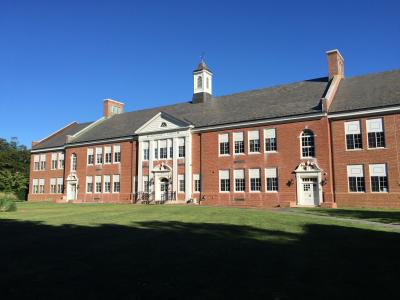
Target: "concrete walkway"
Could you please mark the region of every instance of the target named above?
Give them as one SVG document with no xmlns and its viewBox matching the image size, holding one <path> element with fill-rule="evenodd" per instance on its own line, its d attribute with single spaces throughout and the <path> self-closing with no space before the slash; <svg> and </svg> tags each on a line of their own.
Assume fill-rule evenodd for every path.
<svg viewBox="0 0 400 300">
<path fill-rule="evenodd" d="M 320 218 L 331 220 L 348 222 L 352 223 L 370 225 L 368 226 L 383 227 L 393 229 L 396 231 L 400 232 L 400 224 L 396 224 L 384 223 L 375 221 L 371 221 L 360 219 L 350 218 L 338 217 L 321 215 L 312 213 L 313 212 L 302 212 L 295 209 L 297 208 L 280 208 L 275 210 L 276 211 L 282 213 L 291 214 L 305 217 Z"/>
</svg>

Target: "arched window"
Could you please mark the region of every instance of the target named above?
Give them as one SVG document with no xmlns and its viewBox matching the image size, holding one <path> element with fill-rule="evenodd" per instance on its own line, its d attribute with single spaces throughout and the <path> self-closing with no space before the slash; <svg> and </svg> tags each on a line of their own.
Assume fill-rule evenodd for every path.
<svg viewBox="0 0 400 300">
<path fill-rule="evenodd" d="M 72 154 L 71 159 L 71 169 L 72 171 L 76 171 L 77 167 L 77 156 L 74 152 L 74 154 Z"/>
<path fill-rule="evenodd" d="M 301 137 L 301 145 L 302 157 L 305 158 L 311 157 L 315 157 L 315 148 L 314 135 L 312 131 L 307 129 L 306 129 L 302 132 Z"/>
<path fill-rule="evenodd" d="M 200 75 L 197 79 L 197 88 L 200 89 L 203 87 L 202 77 Z"/>
<path fill-rule="evenodd" d="M 206 88 L 209 89 L 209 79 L 207 76 L 206 81 Z"/>
</svg>

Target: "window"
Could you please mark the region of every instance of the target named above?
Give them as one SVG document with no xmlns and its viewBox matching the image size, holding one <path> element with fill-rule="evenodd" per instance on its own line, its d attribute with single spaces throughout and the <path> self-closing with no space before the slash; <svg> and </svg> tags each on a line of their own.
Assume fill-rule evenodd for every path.
<svg viewBox="0 0 400 300">
<path fill-rule="evenodd" d="M 154 159 L 158 159 L 158 141 L 154 141 L 154 145 L 153 143 L 154 147 Z"/>
<path fill-rule="evenodd" d="M 352 121 L 350 122 L 345 122 L 345 126 L 346 144 L 346 149 L 349 150 L 362 149 L 362 139 L 360 127 L 360 122 L 358 121 Z"/>
<path fill-rule="evenodd" d="M 179 192 L 185 192 L 185 175 L 178 175 L 179 187 Z"/>
<path fill-rule="evenodd" d="M 105 175 L 103 176 L 104 186 L 104 193 L 110 193 L 111 189 L 111 179 L 109 175 Z"/>
<path fill-rule="evenodd" d="M 386 166 L 385 164 L 370 164 L 369 166 L 369 170 L 371 178 L 371 191 L 374 192 L 388 192 L 388 184 Z"/>
<path fill-rule="evenodd" d="M 200 89 L 203 87 L 202 77 L 200 75 L 197 79 L 197 88 Z"/>
<path fill-rule="evenodd" d="M 37 194 L 39 190 L 38 187 L 38 179 L 33 179 L 33 188 L 32 192 L 33 194 Z"/>
<path fill-rule="evenodd" d="M 315 157 L 315 149 L 314 136 L 313 132 L 307 129 L 303 131 L 301 135 L 301 143 L 302 157 L 305 158 L 311 157 Z"/>
<path fill-rule="evenodd" d="M 120 175 L 113 175 L 113 193 L 119 193 L 120 191 Z"/>
<path fill-rule="evenodd" d="M 94 163 L 94 149 L 92 148 L 88 148 L 87 151 L 87 164 L 89 165 L 93 165 Z"/>
<path fill-rule="evenodd" d="M 41 170 L 45 170 L 46 166 L 46 154 L 41 154 L 40 157 L 40 168 Z"/>
<path fill-rule="evenodd" d="M 201 191 L 201 187 L 200 176 L 199 174 L 195 174 L 193 175 L 194 185 L 194 192 L 199 192 Z"/>
<path fill-rule="evenodd" d="M 59 169 L 63 169 L 64 167 L 64 153 L 59 153 L 58 157 L 59 161 L 58 167 Z"/>
<path fill-rule="evenodd" d="M 112 157 L 111 146 L 107 146 L 103 149 L 105 150 L 105 155 L 104 160 L 105 164 L 111 164 Z"/>
<path fill-rule="evenodd" d="M 248 132 L 249 146 L 249 152 L 251 153 L 255 153 L 260 152 L 260 145 L 259 132 L 258 130 L 256 131 L 250 131 Z"/>
<path fill-rule="evenodd" d="M 169 149 L 169 158 L 171 158 L 172 160 L 173 156 L 173 143 L 172 139 L 168 139 L 167 141 L 167 145 Z"/>
<path fill-rule="evenodd" d="M 267 168 L 265 169 L 266 183 L 266 190 L 267 192 L 278 191 L 278 186 L 277 169 L 275 168 Z"/>
<path fill-rule="evenodd" d="M 234 153 L 237 154 L 243 154 L 244 152 L 244 141 L 243 132 L 235 132 L 233 133 L 234 147 Z"/>
<path fill-rule="evenodd" d="M 206 80 L 206 88 L 209 89 L 209 77 L 207 77 Z"/>
<path fill-rule="evenodd" d="M 348 187 L 350 192 L 365 192 L 365 182 L 364 178 L 363 165 L 348 165 L 347 167 Z"/>
<path fill-rule="evenodd" d="M 145 193 L 149 193 L 149 176 L 143 176 L 143 189 Z"/>
<path fill-rule="evenodd" d="M 159 145 L 160 153 L 160 159 L 167 159 L 168 155 L 167 148 L 167 140 L 160 140 L 158 144 Z"/>
<path fill-rule="evenodd" d="M 75 153 L 71 155 L 71 169 L 72 171 L 76 171 L 77 167 L 77 157 Z"/>
<path fill-rule="evenodd" d="M 39 155 L 34 155 L 34 169 L 35 171 L 39 170 Z"/>
<path fill-rule="evenodd" d="M 142 143 L 143 151 L 143 160 L 149 160 L 149 142 L 144 142 Z"/>
<path fill-rule="evenodd" d="M 268 129 L 265 129 L 264 131 L 265 145 L 265 151 L 268 152 L 272 152 L 277 151 L 276 134 L 276 129 L 272 128 Z"/>
<path fill-rule="evenodd" d="M 52 170 L 56 170 L 57 168 L 57 153 L 52 153 L 51 156 L 51 168 Z"/>
<path fill-rule="evenodd" d="M 219 171 L 220 187 L 220 192 L 229 192 L 230 190 L 230 177 L 229 170 L 221 170 Z"/>
<path fill-rule="evenodd" d="M 103 163 L 102 149 L 103 148 L 99 147 L 97 148 L 96 149 L 96 164 L 99 165 Z"/>
<path fill-rule="evenodd" d="M 244 170 L 242 169 L 237 169 L 239 170 L 234 170 L 235 189 L 235 192 L 244 192 L 245 190 L 245 177 Z"/>
<path fill-rule="evenodd" d="M 101 193 L 102 191 L 102 181 L 101 176 L 95 176 L 95 192 L 97 193 Z"/>
<path fill-rule="evenodd" d="M 178 157 L 181 158 L 185 157 L 185 138 L 179 138 L 178 140 L 178 144 L 179 148 Z"/>
<path fill-rule="evenodd" d="M 229 155 L 229 134 L 227 133 L 225 134 L 219 134 L 219 154 L 222 155 Z"/>
<path fill-rule="evenodd" d="M 368 147 L 371 148 L 384 148 L 385 146 L 385 140 L 382 119 L 372 119 L 366 121 L 367 126 L 368 140 Z"/>
<path fill-rule="evenodd" d="M 167 127 L 167 123 L 166 122 L 162 122 L 160 126 L 162 128 L 163 128 Z"/>
<path fill-rule="evenodd" d="M 250 191 L 254 192 L 261 191 L 261 182 L 260 169 L 249 169 L 250 187 Z"/>
<path fill-rule="evenodd" d="M 55 194 L 57 191 L 57 189 L 56 178 L 50 178 L 50 192 L 51 194 Z"/>
<path fill-rule="evenodd" d="M 64 192 L 63 179 L 64 178 L 57 178 L 57 192 L 58 194 L 62 194 Z"/>
<path fill-rule="evenodd" d="M 122 112 L 120 111 L 122 111 L 120 107 L 115 106 L 111 106 L 111 114 L 118 114 Z"/>
<path fill-rule="evenodd" d="M 87 176 L 86 179 L 86 193 L 93 193 L 93 177 L 91 176 Z"/>
<path fill-rule="evenodd" d="M 40 180 L 39 178 L 39 193 L 42 194 L 44 193 L 45 185 L 45 181 L 42 177 Z"/>
<path fill-rule="evenodd" d="M 114 163 L 120 163 L 121 161 L 121 154 L 120 145 L 115 145 L 113 146 L 114 154 Z"/>
</svg>

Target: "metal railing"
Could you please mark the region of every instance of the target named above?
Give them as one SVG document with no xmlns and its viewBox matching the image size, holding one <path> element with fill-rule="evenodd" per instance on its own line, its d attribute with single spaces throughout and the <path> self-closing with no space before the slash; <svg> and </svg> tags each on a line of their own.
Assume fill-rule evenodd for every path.
<svg viewBox="0 0 400 300">
<path fill-rule="evenodd" d="M 146 192 L 139 192 L 135 194 L 135 203 L 146 204 L 163 204 L 168 201 L 176 201 L 176 192 L 161 192 L 160 195 L 160 199 L 156 199 L 155 194 L 155 192 L 150 192 L 152 193 Z"/>
</svg>

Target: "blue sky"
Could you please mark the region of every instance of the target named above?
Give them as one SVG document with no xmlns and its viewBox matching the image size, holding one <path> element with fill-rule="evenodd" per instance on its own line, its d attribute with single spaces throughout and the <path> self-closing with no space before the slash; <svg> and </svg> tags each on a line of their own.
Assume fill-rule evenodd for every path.
<svg viewBox="0 0 400 300">
<path fill-rule="evenodd" d="M 8 139 L 16 135 L 20 142 L 29 146 L 32 140 L 38 140 L 72 121 L 82 122 L 95 120 L 101 116 L 103 98 L 111 98 L 125 102 L 127 111 L 190 100 L 192 95 L 192 71 L 198 63 L 201 53 L 205 52 L 206 62 L 214 73 L 214 95 L 220 95 L 323 76 L 327 74 L 325 51 L 338 47 L 345 59 L 345 76 L 351 76 L 400 68 L 400 1 L 205 1 L 37 1 L 0 0 L 0 137 Z"/>
</svg>

